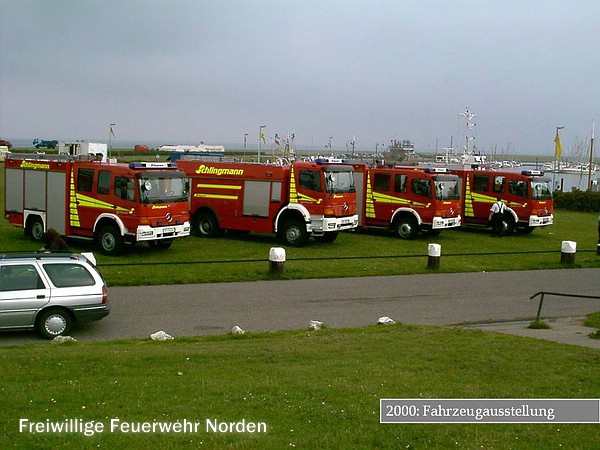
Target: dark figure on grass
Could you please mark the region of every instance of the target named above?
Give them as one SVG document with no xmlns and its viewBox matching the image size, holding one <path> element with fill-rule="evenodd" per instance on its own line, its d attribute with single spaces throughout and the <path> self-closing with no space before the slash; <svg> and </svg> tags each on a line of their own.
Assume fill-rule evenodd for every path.
<svg viewBox="0 0 600 450">
<path fill-rule="evenodd" d="M 497 201 L 493 204 L 490 210 L 489 221 L 492 227 L 492 237 L 501 237 L 503 232 L 503 227 L 504 213 L 506 209 L 506 205 L 502 201 L 500 197 L 497 197 Z"/>
<path fill-rule="evenodd" d="M 68 252 L 69 248 L 66 242 L 62 238 L 56 229 L 52 228 L 49 228 L 46 234 L 46 242 L 44 246 L 38 251 L 43 252 Z"/>
</svg>

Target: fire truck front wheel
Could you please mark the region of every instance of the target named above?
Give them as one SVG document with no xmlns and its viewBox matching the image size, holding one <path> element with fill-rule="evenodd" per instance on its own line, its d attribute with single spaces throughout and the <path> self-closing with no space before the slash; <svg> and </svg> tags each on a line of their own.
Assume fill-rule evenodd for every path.
<svg viewBox="0 0 600 450">
<path fill-rule="evenodd" d="M 304 223 L 297 219 L 291 219 L 284 223 L 277 233 L 280 241 L 284 244 L 295 247 L 302 247 L 308 242 L 309 236 Z"/>
<path fill-rule="evenodd" d="M 502 225 L 503 227 L 503 234 L 505 235 L 509 235 L 513 234 L 516 230 L 517 226 L 513 217 L 506 215 L 504 216 Z"/>
<path fill-rule="evenodd" d="M 121 253 L 123 249 L 124 242 L 119 230 L 114 226 L 107 225 L 101 228 L 96 237 L 97 243 L 100 250 L 103 254 L 111 256 L 117 255 Z"/>
<path fill-rule="evenodd" d="M 409 240 L 415 238 L 418 232 L 418 226 L 417 221 L 413 218 L 409 216 L 405 216 L 397 219 L 394 223 L 393 228 L 397 237 L 401 239 L 405 239 Z"/>
</svg>

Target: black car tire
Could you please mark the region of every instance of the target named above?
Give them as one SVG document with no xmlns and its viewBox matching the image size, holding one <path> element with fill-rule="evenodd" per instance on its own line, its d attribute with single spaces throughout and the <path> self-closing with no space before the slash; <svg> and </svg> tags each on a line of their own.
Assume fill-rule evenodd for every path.
<svg viewBox="0 0 600 450">
<path fill-rule="evenodd" d="M 45 311 L 38 317 L 37 326 L 38 330 L 43 337 L 47 339 L 52 339 L 58 336 L 64 336 L 71 330 L 73 322 L 69 313 L 62 309 L 53 308 Z"/>
</svg>

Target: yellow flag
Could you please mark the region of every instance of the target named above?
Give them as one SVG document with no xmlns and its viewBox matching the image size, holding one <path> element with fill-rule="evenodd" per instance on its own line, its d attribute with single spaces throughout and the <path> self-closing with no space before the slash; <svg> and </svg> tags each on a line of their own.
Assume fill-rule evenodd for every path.
<svg viewBox="0 0 600 450">
<path fill-rule="evenodd" d="M 260 137 L 264 144 L 265 143 L 266 145 L 266 139 L 264 133 L 263 134 L 261 130 L 260 135 Z"/>
<path fill-rule="evenodd" d="M 562 152 L 562 148 L 558 132 L 557 130 L 556 135 L 554 140 L 555 144 L 555 158 L 557 159 L 561 157 Z"/>
</svg>

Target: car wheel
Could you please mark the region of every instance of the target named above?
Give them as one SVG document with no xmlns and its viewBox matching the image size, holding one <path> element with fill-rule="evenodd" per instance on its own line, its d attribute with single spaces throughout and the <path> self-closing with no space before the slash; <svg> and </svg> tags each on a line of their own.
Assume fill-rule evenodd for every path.
<svg viewBox="0 0 600 450">
<path fill-rule="evenodd" d="M 72 319 L 69 313 L 64 310 L 58 309 L 51 309 L 43 312 L 38 319 L 38 330 L 42 335 L 44 337 L 48 339 L 52 339 L 56 337 L 66 335 L 71 330 L 72 324 Z"/>
</svg>

